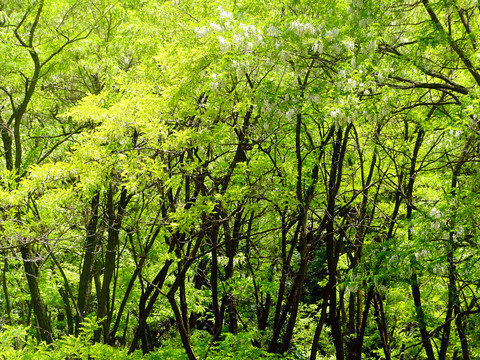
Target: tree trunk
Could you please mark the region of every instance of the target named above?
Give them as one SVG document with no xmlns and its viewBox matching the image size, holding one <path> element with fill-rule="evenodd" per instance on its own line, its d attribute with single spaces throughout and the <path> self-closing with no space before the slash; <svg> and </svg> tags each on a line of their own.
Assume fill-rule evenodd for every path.
<svg viewBox="0 0 480 360">
<path fill-rule="evenodd" d="M 94 275 L 95 261 L 97 245 L 97 237 L 98 211 L 100 194 L 97 192 L 93 197 L 91 203 L 91 216 L 86 229 L 86 242 L 82 268 L 79 281 L 77 303 L 79 309 L 80 315 L 76 317 L 76 323 L 75 334 L 78 336 L 80 325 L 83 321 L 86 313 L 91 292 L 92 280 Z"/>
<path fill-rule="evenodd" d="M 37 325 L 38 334 L 40 341 L 44 341 L 49 344 L 53 342 L 53 334 L 49 317 L 38 286 L 38 266 L 30 245 L 22 245 L 20 249 L 22 256 L 24 268 L 30 293 L 31 301 Z"/>
<path fill-rule="evenodd" d="M 411 268 L 412 272 L 410 283 L 415 306 L 418 324 L 422 340 L 423 346 L 426 352 L 428 360 L 435 360 L 435 358 L 432 346 L 430 339 L 430 335 L 426 327 L 425 317 L 422 305 L 419 285 L 415 268 L 415 265 L 412 260 Z"/>
<path fill-rule="evenodd" d="M 110 187 L 107 199 L 108 234 L 102 285 L 97 310 L 97 321 L 101 321 L 103 330 L 104 343 L 108 344 L 110 332 L 109 330 L 111 321 L 111 313 L 109 309 L 113 301 L 110 297 L 110 286 L 115 271 L 117 251 L 122 220 L 124 210 L 129 200 L 125 189 L 122 189 L 119 202 L 117 213 L 115 213 L 115 209 L 113 197 L 114 195 L 114 191 L 113 187 Z M 95 332 L 94 340 L 97 342 L 100 340 L 101 330 Z"/>
</svg>

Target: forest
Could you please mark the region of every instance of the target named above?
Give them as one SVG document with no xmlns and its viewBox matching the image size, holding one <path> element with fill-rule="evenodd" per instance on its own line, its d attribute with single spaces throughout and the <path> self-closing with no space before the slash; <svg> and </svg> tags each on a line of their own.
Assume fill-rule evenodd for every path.
<svg viewBox="0 0 480 360">
<path fill-rule="evenodd" d="M 152 359 L 441 360 L 480 360 L 480 3 L 469 0 L 0 0 L 0 358 L 5 359 Z"/>
</svg>

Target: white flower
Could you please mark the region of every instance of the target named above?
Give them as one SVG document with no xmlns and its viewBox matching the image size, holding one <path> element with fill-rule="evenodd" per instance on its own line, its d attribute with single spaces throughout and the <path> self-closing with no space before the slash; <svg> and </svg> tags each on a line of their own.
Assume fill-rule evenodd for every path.
<svg viewBox="0 0 480 360">
<path fill-rule="evenodd" d="M 229 51 L 231 47 L 231 43 L 227 41 L 227 40 L 220 36 L 218 38 L 220 44 L 220 48 L 222 52 L 224 52 Z"/>
<path fill-rule="evenodd" d="M 279 29 L 277 28 L 279 27 L 272 26 L 267 29 L 267 34 L 268 36 L 279 37 L 281 34 Z"/>
<path fill-rule="evenodd" d="M 290 25 L 290 29 L 296 34 L 299 36 L 303 36 L 305 34 L 314 35 L 316 31 L 314 26 L 312 24 L 308 23 L 304 24 L 298 21 L 293 21 Z"/>
<path fill-rule="evenodd" d="M 316 94 L 312 96 L 311 97 L 311 101 L 316 104 L 320 103 L 321 100 L 320 95 Z"/>
<path fill-rule="evenodd" d="M 251 42 L 247 42 L 244 46 L 243 51 L 246 52 L 251 52 L 253 49 L 253 43 Z"/>
<path fill-rule="evenodd" d="M 334 119 L 338 118 L 339 114 L 340 114 L 340 110 L 339 109 L 335 109 L 330 112 L 330 116 Z"/>
<path fill-rule="evenodd" d="M 219 87 L 219 83 L 218 81 L 216 82 L 212 82 L 210 83 L 210 87 L 212 91 L 217 91 Z"/>
<path fill-rule="evenodd" d="M 220 16 L 220 18 L 225 19 L 233 19 L 233 14 L 222 9 L 220 5 L 218 8 Z"/>
<path fill-rule="evenodd" d="M 243 37 L 241 35 L 235 34 L 233 37 L 233 41 L 238 48 L 240 48 L 242 46 L 243 42 Z"/>
<path fill-rule="evenodd" d="M 349 79 L 348 78 L 347 83 L 344 88 L 344 91 L 347 92 L 348 92 L 355 89 L 357 85 L 357 84 L 356 80 Z"/>
<path fill-rule="evenodd" d="M 256 30 L 255 26 L 250 24 L 251 25 L 241 23 L 239 26 L 239 28 L 245 31 L 246 35 L 247 37 L 248 35 L 248 33 L 255 33 Z"/>
<path fill-rule="evenodd" d="M 296 112 L 292 109 L 289 109 L 286 113 L 285 115 L 288 120 L 292 120 L 291 119 L 295 113 Z"/>
<path fill-rule="evenodd" d="M 282 50 L 279 54 L 279 57 L 281 61 L 287 61 L 290 57 L 288 53 Z"/>
<path fill-rule="evenodd" d="M 367 51 L 369 52 L 373 52 L 375 51 L 377 46 L 376 45 L 376 41 L 374 40 L 372 41 L 370 41 L 367 46 Z"/>
<path fill-rule="evenodd" d="M 433 269 L 433 273 L 437 275 L 444 275 L 445 273 L 445 269 L 442 265 L 438 264 L 436 264 Z"/>
<path fill-rule="evenodd" d="M 302 36 L 303 34 L 303 27 L 301 23 L 297 21 L 295 21 L 290 24 L 290 29 L 299 36 Z"/>
<path fill-rule="evenodd" d="M 264 110 L 266 114 L 270 114 L 271 113 L 273 109 L 273 105 L 267 100 L 265 100 L 264 103 Z"/>
<path fill-rule="evenodd" d="M 341 47 L 337 44 L 335 44 L 332 46 L 332 50 L 335 55 L 339 55 L 342 51 Z"/>
<path fill-rule="evenodd" d="M 214 22 L 211 22 L 210 25 L 210 27 L 214 30 L 218 32 L 221 32 L 222 31 L 222 27 Z"/>
<path fill-rule="evenodd" d="M 440 219 L 442 216 L 441 212 L 437 209 L 435 208 L 437 207 L 433 207 L 430 212 L 431 213 L 429 213 L 432 218 L 436 219 Z"/>
<path fill-rule="evenodd" d="M 245 66 L 236 62 L 234 62 L 236 69 L 237 78 L 242 78 L 246 73 Z"/>
<path fill-rule="evenodd" d="M 306 33 L 311 35 L 315 35 L 316 31 L 315 27 L 310 23 L 308 23 L 304 25 L 305 31 Z"/>
<path fill-rule="evenodd" d="M 363 6 L 363 0 L 357 0 L 355 4 L 354 2 L 354 6 L 358 8 L 362 8 Z"/>
<path fill-rule="evenodd" d="M 377 77 L 378 83 L 383 84 L 385 80 L 385 76 L 381 73 L 379 72 L 377 75 Z"/>
<path fill-rule="evenodd" d="M 212 81 L 211 81 L 209 85 L 212 91 L 216 92 L 217 91 L 223 87 L 224 87 L 225 83 L 224 79 L 220 78 L 222 77 L 217 77 L 217 74 L 213 73 L 211 76 Z"/>
<path fill-rule="evenodd" d="M 346 40 L 348 41 L 344 41 L 344 45 L 347 50 L 352 51 L 354 50 L 355 46 L 355 45 L 354 41 L 352 41 Z"/>
<path fill-rule="evenodd" d="M 323 52 L 323 44 L 318 42 L 315 42 L 312 47 L 314 53 L 322 54 Z"/>
<path fill-rule="evenodd" d="M 424 249 L 419 252 L 415 253 L 416 260 L 419 261 L 423 259 L 428 256 L 429 253 L 428 252 L 426 249 Z"/>
<path fill-rule="evenodd" d="M 195 33 L 197 37 L 202 38 L 209 34 L 209 29 L 205 27 L 201 27 L 201 28 L 196 27 L 194 30 Z"/>
</svg>

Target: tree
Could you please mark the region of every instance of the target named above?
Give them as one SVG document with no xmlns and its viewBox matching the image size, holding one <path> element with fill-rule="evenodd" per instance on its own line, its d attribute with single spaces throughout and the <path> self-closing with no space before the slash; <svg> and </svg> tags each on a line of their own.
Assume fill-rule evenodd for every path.
<svg viewBox="0 0 480 360">
<path fill-rule="evenodd" d="M 23 52 L 9 66 L 17 66 L 23 86 L 2 87 L 11 110 L 4 107 L 4 160 L 2 195 L 8 200 L 2 211 L 2 235 L 4 239 L 3 303 L 11 323 L 28 322 L 28 311 L 17 317 L 20 295 L 7 286 L 13 275 L 8 266 L 24 266 L 40 341 L 54 342 L 52 333 L 84 335 L 83 324 L 95 321 L 99 326 L 92 333 L 93 342 L 126 348 L 133 357 L 139 349 L 166 357 L 207 358 L 280 356 L 347 359 L 376 358 L 423 358 L 428 359 L 473 358 L 479 349 L 475 341 L 478 305 L 477 209 L 477 115 L 476 22 L 478 7 L 468 2 L 373 2 L 361 1 L 343 2 L 164 2 L 97 2 L 83 19 L 70 22 L 83 3 L 65 4 L 62 20 L 56 28 L 47 20 L 56 13 L 36 4 L 3 28 Z M 77 64 L 48 67 L 56 59 L 75 59 Z M 15 133 L 15 118 L 34 83 Z M 66 332 L 51 311 L 66 314 Z M 27 135 L 41 121 L 45 126 L 33 136 Z M 50 144 L 42 153 L 32 144 Z M 21 263 L 14 259 L 20 249 Z"/>
</svg>

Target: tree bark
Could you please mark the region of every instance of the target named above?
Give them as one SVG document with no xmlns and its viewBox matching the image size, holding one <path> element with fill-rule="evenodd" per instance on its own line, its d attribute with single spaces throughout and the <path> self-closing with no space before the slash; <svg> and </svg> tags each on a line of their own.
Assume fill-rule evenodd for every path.
<svg viewBox="0 0 480 360">
<path fill-rule="evenodd" d="M 90 219 L 87 226 L 86 233 L 86 240 L 82 268 L 79 281 L 78 290 L 77 303 L 80 313 L 76 318 L 76 324 L 75 333 L 78 337 L 81 322 L 83 322 L 87 309 L 91 292 L 92 280 L 94 275 L 96 251 L 98 245 L 97 242 L 97 226 L 99 217 L 98 212 L 100 194 L 97 192 L 93 197 L 91 201 Z"/>
<path fill-rule="evenodd" d="M 124 211 L 129 199 L 125 189 L 121 190 L 120 198 L 117 211 L 115 214 L 114 195 L 114 189 L 111 185 L 107 196 L 107 200 L 108 234 L 102 284 L 101 291 L 97 308 L 97 320 L 102 322 L 103 334 L 103 341 L 108 345 L 110 332 L 109 330 L 111 321 L 111 312 L 108 310 L 112 303 L 112 299 L 110 299 L 110 291 L 111 283 L 115 269 L 118 243 L 119 241 L 119 234 L 121 227 Z M 94 339 L 97 343 L 100 340 L 101 330 L 100 330 L 95 333 Z"/>
<path fill-rule="evenodd" d="M 22 256 L 24 268 L 30 293 L 31 301 L 37 325 L 38 336 L 40 341 L 44 341 L 48 344 L 53 343 L 53 334 L 49 317 L 47 311 L 47 309 L 43 301 L 38 284 L 38 265 L 32 250 L 31 245 L 22 245 L 20 249 Z"/>
</svg>

